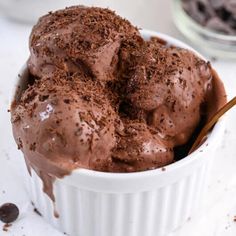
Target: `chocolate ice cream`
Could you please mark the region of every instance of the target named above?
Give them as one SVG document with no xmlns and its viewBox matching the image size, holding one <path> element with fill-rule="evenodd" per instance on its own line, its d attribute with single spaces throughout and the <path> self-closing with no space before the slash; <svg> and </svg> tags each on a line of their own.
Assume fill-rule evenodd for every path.
<svg viewBox="0 0 236 236">
<path fill-rule="evenodd" d="M 169 45 L 159 38 L 153 38 L 145 42 L 135 27 L 109 10 L 105 9 L 84 7 L 78 6 L 55 12 L 41 18 L 32 31 L 30 42 L 31 54 L 28 63 L 28 69 L 30 73 L 28 80 L 28 86 L 12 104 L 12 117 L 13 133 L 19 148 L 23 151 L 29 170 L 34 169 L 44 182 L 44 189 L 53 200 L 52 183 L 55 177 L 60 178 L 78 168 L 83 168 L 107 172 L 131 172 L 149 170 L 162 167 L 175 161 L 176 148 L 188 143 L 197 127 L 225 103 L 225 96 L 223 86 L 209 64 L 190 51 Z"/>
<path fill-rule="evenodd" d="M 139 35 L 137 28 L 131 25 L 128 21 L 123 19 L 110 10 L 92 7 L 77 6 L 79 7 L 70 7 L 47 15 L 40 18 L 38 23 L 33 28 L 30 38 L 30 50 L 31 54 L 28 62 L 28 66 L 31 73 L 38 77 L 42 77 L 51 73 L 58 68 L 71 73 L 76 72 L 81 69 L 86 71 L 90 76 L 103 81 L 112 80 L 114 71 L 118 62 L 118 52 L 123 39 L 135 34 Z"/>
</svg>

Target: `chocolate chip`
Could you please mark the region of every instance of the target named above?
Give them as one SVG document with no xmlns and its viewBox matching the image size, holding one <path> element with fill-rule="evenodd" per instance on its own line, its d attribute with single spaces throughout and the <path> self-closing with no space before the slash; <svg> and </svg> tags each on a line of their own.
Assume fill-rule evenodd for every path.
<svg viewBox="0 0 236 236">
<path fill-rule="evenodd" d="M 5 203 L 7 204 L 3 204 L 0 208 L 0 219 L 3 223 L 7 223 L 8 224 L 13 222 L 18 218 L 19 214 L 19 210 L 17 206 L 15 204 L 11 203 Z"/>
<path fill-rule="evenodd" d="M 81 97 L 86 101 L 91 101 L 91 96 L 85 95 Z"/>
<path fill-rule="evenodd" d="M 204 13 L 206 11 L 205 6 L 202 2 L 198 1 L 197 3 L 197 7 L 199 11 Z"/>
<path fill-rule="evenodd" d="M 70 99 L 64 99 L 64 103 L 69 104 L 70 103 Z"/>
<path fill-rule="evenodd" d="M 49 95 L 39 95 L 39 101 L 43 102 L 49 98 Z"/>
</svg>

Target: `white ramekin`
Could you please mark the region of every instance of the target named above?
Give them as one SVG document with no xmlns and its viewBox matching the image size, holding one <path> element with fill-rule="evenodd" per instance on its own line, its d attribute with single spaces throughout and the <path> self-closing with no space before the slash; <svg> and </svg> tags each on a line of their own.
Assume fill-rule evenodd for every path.
<svg viewBox="0 0 236 236">
<path fill-rule="evenodd" d="M 83 169 L 74 170 L 70 175 L 55 181 L 53 188 L 56 200 L 55 207 L 61 217 L 54 218 L 54 204 L 42 190 L 42 181 L 32 169 L 32 177 L 28 176 L 29 191 L 30 197 L 35 206 L 47 221 L 61 231 L 66 233 L 71 236 L 162 236 L 172 232 L 179 227 L 189 218 L 193 216 L 195 211 L 199 209 L 207 183 L 207 177 L 209 173 L 209 169 L 213 159 L 215 150 L 224 132 L 224 126 L 221 119 L 215 126 L 209 135 L 207 141 L 193 153 L 181 160 L 167 166 L 164 171 L 162 168 L 143 172 L 121 174 L 113 173 L 106 173 Z M 185 44 L 173 38 L 166 35 L 145 30 L 141 30 L 143 36 L 146 40 L 151 36 L 158 36 L 170 43 L 177 46 L 194 50 Z M 16 99 L 19 88 L 19 84 L 24 88 L 28 73 L 26 67 L 20 73 L 22 78 L 17 81 L 17 89 L 13 94 Z"/>
</svg>

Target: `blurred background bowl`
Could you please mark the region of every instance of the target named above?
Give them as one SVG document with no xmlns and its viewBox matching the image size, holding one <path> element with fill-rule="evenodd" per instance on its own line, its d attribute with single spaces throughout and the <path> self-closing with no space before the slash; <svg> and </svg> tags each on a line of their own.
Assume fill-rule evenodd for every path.
<svg viewBox="0 0 236 236">
<path fill-rule="evenodd" d="M 231 59 L 236 59 L 236 36 L 232 35 L 228 35 L 221 33 L 216 32 L 208 29 L 199 24 L 188 15 L 183 8 L 182 4 L 182 0 L 173 0 L 172 3 L 173 4 L 172 9 L 173 20 L 176 26 L 179 30 L 192 44 L 200 49 L 202 53 L 214 57 L 224 58 Z"/>
</svg>

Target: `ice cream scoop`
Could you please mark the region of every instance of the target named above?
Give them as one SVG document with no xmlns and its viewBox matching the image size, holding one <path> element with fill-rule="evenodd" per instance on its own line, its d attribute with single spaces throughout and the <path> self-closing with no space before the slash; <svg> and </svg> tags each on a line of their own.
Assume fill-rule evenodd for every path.
<svg viewBox="0 0 236 236">
<path fill-rule="evenodd" d="M 116 115 L 103 93 L 103 88 L 93 80 L 82 75 L 82 74 L 71 77 L 60 71 L 52 77 L 36 80 L 33 85 L 26 90 L 19 101 L 12 107 L 12 115 L 13 131 L 16 142 L 25 155 L 28 166 L 33 168 L 44 180 L 48 177 L 61 177 L 78 167 L 96 169 L 96 163 L 103 159 L 107 159 L 111 154 L 111 150 L 115 145 L 115 123 Z M 48 194 L 53 198 L 51 193 Z M 49 184 L 49 181 L 44 182 Z"/>
<path fill-rule="evenodd" d="M 29 71 L 35 76 L 42 77 L 46 74 L 51 73 L 58 68 L 71 73 L 77 72 L 81 67 L 87 74 L 100 80 L 105 81 L 114 79 L 113 74 L 117 66 L 118 60 L 118 52 L 123 39 L 135 34 L 139 35 L 137 28 L 133 26 L 126 20 L 117 15 L 111 10 L 93 7 L 75 6 L 77 7 L 71 7 L 51 13 L 40 18 L 38 22 L 33 29 L 30 38 L 30 57 L 28 63 Z"/>
<path fill-rule="evenodd" d="M 133 106 L 140 110 L 143 110 L 146 115 L 145 119 L 149 125 L 158 131 L 162 137 L 173 142 L 173 146 L 177 146 L 185 144 L 190 138 L 197 126 L 203 114 L 201 107 L 206 101 L 206 95 L 209 91 L 209 84 L 211 84 L 212 76 L 210 65 L 190 51 L 175 47 L 160 44 L 156 39 L 149 42 L 139 58 L 133 74 L 130 79 L 127 86 L 127 96 Z"/>
</svg>

